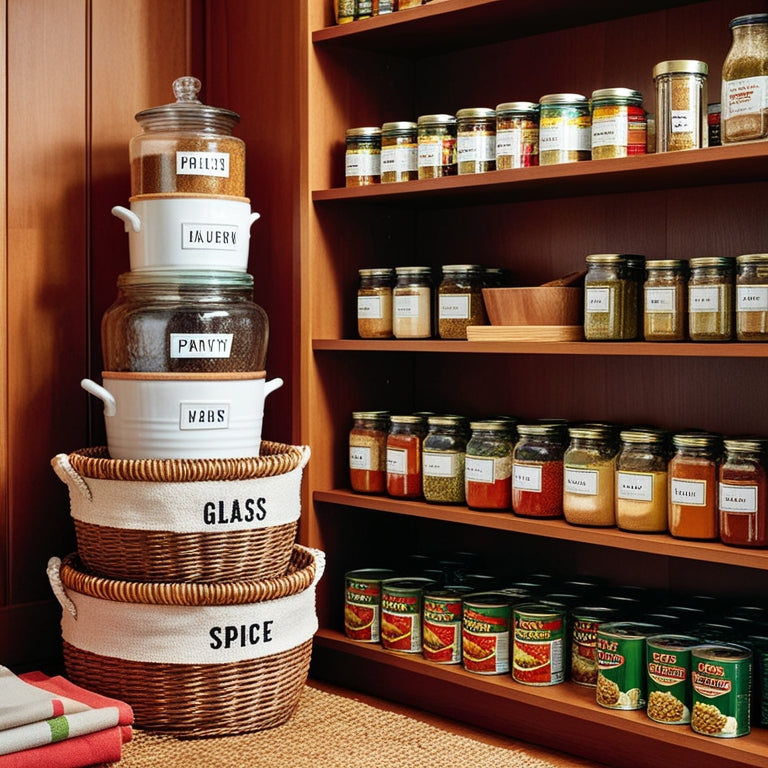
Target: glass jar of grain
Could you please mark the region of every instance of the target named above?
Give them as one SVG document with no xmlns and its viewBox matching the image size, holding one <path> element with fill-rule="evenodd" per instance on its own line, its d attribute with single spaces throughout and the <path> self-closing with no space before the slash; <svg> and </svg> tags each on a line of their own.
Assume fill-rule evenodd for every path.
<svg viewBox="0 0 768 768">
<path fill-rule="evenodd" d="M 413 122 L 402 121 L 384 123 L 381 130 L 381 183 L 393 183 L 418 179 L 418 159 L 417 124 Z"/>
<path fill-rule="evenodd" d="M 232 129 L 241 117 L 231 110 L 204 105 L 197 98 L 202 84 L 197 78 L 186 76 L 173 81 L 173 90 L 177 102 L 140 111 L 135 117 L 143 132 L 130 139 L 131 196 L 174 193 L 219 195 L 241 197 L 245 195 L 245 145 L 243 140 L 232 135 Z"/>
<path fill-rule="evenodd" d="M 637 325 L 636 301 L 629 287 L 630 279 L 626 257 L 620 254 L 593 254 L 586 257 L 587 271 L 584 288 L 584 332 L 586 340 L 605 341 L 625 340 L 634 337 L 630 330 Z M 634 317 L 634 324 L 627 316 L 628 314 Z"/>
<path fill-rule="evenodd" d="M 430 338 L 432 334 L 432 293 L 431 268 L 424 266 L 396 267 L 396 284 L 393 290 L 393 335 L 398 339 L 417 339 Z"/>
<path fill-rule="evenodd" d="M 645 265 L 647 274 L 644 286 L 644 301 L 643 324 L 644 338 L 649 341 L 681 341 L 686 338 L 687 328 L 687 262 L 678 259 L 648 260 Z"/>
<path fill-rule="evenodd" d="M 525 101 L 506 102 L 496 106 L 496 170 L 535 166 L 539 165 L 539 104 Z"/>
<path fill-rule="evenodd" d="M 389 411 L 357 411 L 352 413 L 353 425 L 349 434 L 349 459 L 350 481 L 352 490 L 359 493 L 384 493 L 386 489 L 386 445 L 389 426 Z"/>
<path fill-rule="evenodd" d="M 591 113 L 588 99 L 581 94 L 559 93 L 545 95 L 540 98 L 539 145 L 539 165 L 548 165 L 591 160 Z"/>
<path fill-rule="evenodd" d="M 488 172 L 496 169 L 496 111 L 488 108 L 467 108 L 459 110 L 456 114 L 457 126 L 457 153 L 458 175 L 466 174 Z"/>
<path fill-rule="evenodd" d="M 361 338 L 388 338 L 392 337 L 393 294 L 394 270 L 389 268 L 365 268 L 359 270 L 359 285 L 357 295 L 357 315 L 358 333 Z"/>
<path fill-rule="evenodd" d="M 377 127 L 359 127 L 346 130 L 345 147 L 345 187 L 355 187 L 371 185 L 380 182 L 381 166 L 381 129 Z"/>
<path fill-rule="evenodd" d="M 671 60 L 658 63 L 653 69 L 653 77 L 656 88 L 656 151 L 661 152 L 708 147 L 707 100 L 708 64 L 697 60 Z"/>
<path fill-rule="evenodd" d="M 690 259 L 690 277 L 688 283 L 688 319 L 690 339 L 696 341 L 727 341 L 733 337 L 734 291 L 734 260 L 727 257 L 700 257 Z"/>
<path fill-rule="evenodd" d="M 768 341 L 768 254 L 746 254 L 737 257 L 736 300 L 736 333 L 738 341 Z"/>
<path fill-rule="evenodd" d="M 447 114 L 420 115 L 417 120 L 418 130 L 418 179 L 435 178 L 445 176 L 457 175 L 458 170 L 457 161 L 457 126 L 455 117 Z"/>
<path fill-rule="evenodd" d="M 443 339 L 467 339 L 467 326 L 474 325 L 487 325 L 487 319 L 482 292 L 484 271 L 479 265 L 445 265 L 442 269 L 442 278 L 438 291 L 438 336 Z"/>
<path fill-rule="evenodd" d="M 646 153 L 646 114 L 642 104 L 642 93 L 628 88 L 607 88 L 597 90 L 592 93 L 592 114 L 591 143 L 592 159 L 617 158 Z"/>
<path fill-rule="evenodd" d="M 456 415 L 428 416 L 428 431 L 423 443 L 422 460 L 422 478 L 424 499 L 430 502 L 450 504 L 463 504 L 465 500 L 465 463 L 468 432 L 466 418 Z"/>
</svg>

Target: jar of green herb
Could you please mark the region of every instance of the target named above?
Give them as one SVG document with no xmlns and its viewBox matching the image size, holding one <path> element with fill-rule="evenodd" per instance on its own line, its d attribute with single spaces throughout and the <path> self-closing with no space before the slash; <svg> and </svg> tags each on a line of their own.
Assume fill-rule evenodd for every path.
<svg viewBox="0 0 768 768">
<path fill-rule="evenodd" d="M 423 493 L 425 501 L 448 504 L 463 504 L 465 500 L 465 465 L 468 430 L 466 419 L 458 415 L 428 416 L 428 431 L 423 443 L 422 458 L 422 471 Z"/>
</svg>

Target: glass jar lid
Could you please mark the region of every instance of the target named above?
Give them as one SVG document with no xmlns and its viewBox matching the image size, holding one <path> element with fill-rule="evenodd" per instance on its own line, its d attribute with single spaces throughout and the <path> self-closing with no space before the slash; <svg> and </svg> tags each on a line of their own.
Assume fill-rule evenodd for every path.
<svg viewBox="0 0 768 768">
<path fill-rule="evenodd" d="M 346 138 L 378 138 L 381 134 L 381 129 L 378 127 L 367 126 L 365 127 L 361 127 L 351 128 L 346 130 Z"/>
<path fill-rule="evenodd" d="M 717 448 L 721 442 L 720 436 L 714 434 L 703 432 L 686 432 L 673 435 L 672 440 L 674 446 L 679 447 L 705 449 L 710 450 Z"/>
<path fill-rule="evenodd" d="M 418 126 L 433 125 L 453 125 L 456 123 L 456 119 L 453 115 L 445 114 L 431 114 L 429 115 L 422 115 L 417 118 L 417 122 Z"/>
<path fill-rule="evenodd" d="M 647 270 L 665 269 L 674 269 L 683 270 L 687 267 L 685 260 L 679 259 L 660 259 L 658 260 L 652 260 L 646 261 L 645 265 Z"/>
<path fill-rule="evenodd" d="M 424 266 L 409 266 L 407 267 L 396 267 L 395 272 L 397 276 L 431 276 L 431 268 Z"/>
<path fill-rule="evenodd" d="M 667 433 L 662 430 L 643 428 L 636 428 L 634 429 L 624 430 L 620 432 L 620 438 L 624 443 L 637 444 L 645 443 L 662 444 L 666 442 L 667 438 Z"/>
<path fill-rule="evenodd" d="M 171 286 L 195 286 L 249 289 L 253 288 L 254 282 L 253 274 L 232 271 L 210 270 L 133 270 L 119 274 L 117 281 L 118 288 L 124 287 L 164 285 Z"/>
<path fill-rule="evenodd" d="M 396 424 L 420 425 L 425 423 L 424 417 L 417 415 L 390 415 L 390 423 Z"/>
<path fill-rule="evenodd" d="M 571 438 L 594 440 L 603 440 L 610 439 L 614 433 L 609 427 L 600 425 L 579 425 L 568 428 L 568 432 Z"/>
<path fill-rule="evenodd" d="M 538 112 L 540 107 L 538 103 L 523 101 L 515 101 L 502 103 L 496 106 L 497 117 L 499 116 L 513 113 L 530 112 Z"/>
<path fill-rule="evenodd" d="M 768 264 L 768 253 L 757 253 L 755 254 L 747 254 L 741 255 L 736 258 L 737 264 Z"/>
<path fill-rule="evenodd" d="M 458 415 L 450 415 L 429 416 L 427 420 L 430 427 L 463 427 L 466 421 L 465 417 Z"/>
<path fill-rule="evenodd" d="M 470 429 L 474 431 L 510 432 L 514 426 L 514 424 L 507 420 L 501 420 L 488 419 L 484 420 L 470 421 Z"/>
<path fill-rule="evenodd" d="M 756 24 L 768 24 L 768 14 L 764 13 L 756 13 L 754 14 L 748 14 L 739 16 L 732 19 L 729 23 L 729 28 L 732 29 L 737 26 Z"/>
<path fill-rule="evenodd" d="M 486 108 L 465 108 L 459 110 L 456 114 L 457 120 L 472 119 L 489 119 L 497 117 L 494 109 Z"/>
<path fill-rule="evenodd" d="M 353 411 L 352 416 L 354 420 L 384 420 L 389 419 L 389 411 Z"/>
<path fill-rule="evenodd" d="M 703 267 L 714 267 L 726 269 L 732 269 L 735 261 L 729 257 L 696 257 L 690 259 L 689 263 L 692 270 L 693 269 Z"/>
<path fill-rule="evenodd" d="M 654 66 L 652 74 L 654 79 L 662 75 L 673 74 L 688 74 L 708 76 L 708 67 L 707 63 L 697 60 L 680 59 L 660 62 Z"/>
<path fill-rule="evenodd" d="M 587 99 L 584 95 L 572 93 L 558 93 L 554 94 L 548 94 L 541 97 L 539 101 L 540 105 L 561 105 L 574 104 L 578 105 L 587 104 Z"/>
<path fill-rule="evenodd" d="M 365 277 L 372 278 L 376 277 L 385 278 L 391 278 L 394 274 L 394 270 L 390 268 L 360 268 L 358 271 L 360 277 Z"/>
<path fill-rule="evenodd" d="M 620 254 L 591 254 L 586 257 L 586 264 L 623 264 L 627 261 L 626 257 Z"/>
<path fill-rule="evenodd" d="M 759 453 L 768 450 L 768 439 L 760 437 L 739 437 L 737 438 L 727 438 L 723 440 L 723 444 L 726 450 L 729 451 L 744 453 Z"/>
<path fill-rule="evenodd" d="M 642 102 L 642 94 L 638 91 L 633 89 L 621 87 L 609 88 L 599 89 L 592 92 L 591 98 L 593 102 L 603 100 L 624 100 L 630 103 L 640 105 Z"/>
<path fill-rule="evenodd" d="M 517 430 L 520 435 L 531 436 L 564 436 L 564 425 L 556 423 L 539 423 L 537 424 L 517 424 Z"/>
<path fill-rule="evenodd" d="M 441 268 L 444 275 L 462 273 L 479 274 L 484 270 L 480 265 L 472 264 L 457 264 L 453 265 L 445 265 Z"/>
<path fill-rule="evenodd" d="M 387 122 L 382 125 L 381 130 L 382 135 L 386 134 L 389 135 L 395 135 L 411 133 L 417 129 L 417 125 L 415 122 L 405 121 L 394 121 L 392 122 Z"/>
</svg>

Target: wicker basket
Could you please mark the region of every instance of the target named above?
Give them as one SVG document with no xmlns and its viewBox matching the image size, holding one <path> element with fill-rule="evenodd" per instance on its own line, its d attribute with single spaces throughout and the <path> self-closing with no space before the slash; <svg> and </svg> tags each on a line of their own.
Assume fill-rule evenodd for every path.
<svg viewBox="0 0 768 768">
<path fill-rule="evenodd" d="M 314 608 L 314 588 L 324 569 L 324 553 L 295 545 L 287 574 L 277 578 L 213 584 L 120 582 L 94 576 L 83 570 L 75 555 L 51 559 L 48 570 L 51 585 L 63 607 L 62 628 L 65 669 L 70 680 L 90 690 L 125 701 L 132 707 L 137 727 L 189 737 L 217 736 L 257 731 L 277 726 L 291 718 L 306 682 L 317 621 Z M 220 612 L 239 611 L 241 616 L 276 616 L 270 635 L 279 651 L 273 654 L 216 663 L 211 661 L 210 639 L 221 622 Z M 126 644 L 126 621 L 138 624 L 141 637 L 130 637 Z M 232 654 L 249 653 L 233 642 Z M 148 616 L 159 613 L 161 620 L 154 626 Z M 190 654 L 202 660 L 198 664 L 187 659 Z M 137 656 L 165 659 L 157 662 Z"/>
<path fill-rule="evenodd" d="M 286 573 L 298 527 L 301 473 L 309 458 L 309 448 L 264 441 L 259 457 L 235 459 L 200 459 L 126 460 L 110 458 L 106 447 L 89 448 L 55 456 L 51 463 L 59 476 L 69 487 L 79 557 L 88 571 L 108 578 L 152 582 L 210 582 L 268 578 Z M 278 483 L 291 498 L 273 503 L 263 521 L 240 522 L 237 526 L 206 524 L 202 519 L 201 508 L 224 494 L 236 499 L 270 497 L 264 486 L 274 489 Z"/>
</svg>

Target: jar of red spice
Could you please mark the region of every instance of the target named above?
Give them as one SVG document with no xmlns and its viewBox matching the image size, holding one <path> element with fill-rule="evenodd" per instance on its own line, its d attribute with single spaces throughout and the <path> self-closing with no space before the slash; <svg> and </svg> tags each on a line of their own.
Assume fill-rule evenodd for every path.
<svg viewBox="0 0 768 768">
<path fill-rule="evenodd" d="M 512 456 L 514 448 L 513 425 L 509 420 L 487 420 L 470 422 L 471 437 L 466 449 L 465 470 L 465 487 L 466 503 L 470 508 L 491 510 L 498 509 L 508 509 L 511 504 L 511 490 Z"/>
<path fill-rule="evenodd" d="M 386 447 L 389 417 L 388 411 L 357 411 L 353 414 L 353 425 L 349 435 L 349 458 L 350 480 L 352 490 L 362 493 L 384 493 L 386 488 Z"/>
<path fill-rule="evenodd" d="M 422 442 L 426 432 L 426 422 L 423 417 L 415 415 L 392 415 L 386 445 L 387 493 L 393 497 L 418 498 L 422 497 Z"/>
<path fill-rule="evenodd" d="M 766 510 L 766 498 L 768 492 L 767 467 L 768 440 L 760 437 L 724 439 L 725 456 L 719 471 L 719 498 L 718 502 L 720 530 L 720 538 L 724 543 L 738 546 L 757 547 L 768 545 L 768 514 Z"/>
<path fill-rule="evenodd" d="M 515 514 L 528 517 L 561 517 L 563 513 L 563 458 L 567 445 L 567 434 L 564 425 L 557 423 L 518 424 L 518 438 L 513 455 L 512 509 Z"/>
</svg>

